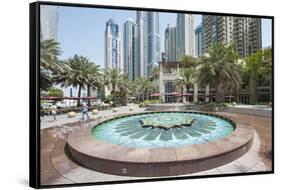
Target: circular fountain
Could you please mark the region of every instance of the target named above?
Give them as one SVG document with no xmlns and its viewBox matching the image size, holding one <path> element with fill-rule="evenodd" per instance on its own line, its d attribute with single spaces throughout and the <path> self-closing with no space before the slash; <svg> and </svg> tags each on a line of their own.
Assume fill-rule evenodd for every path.
<svg viewBox="0 0 281 190">
<path fill-rule="evenodd" d="M 251 128 L 237 122 L 221 116 L 207 113 L 180 111 L 174 111 L 170 112 L 150 112 L 126 115 L 121 115 L 113 117 L 105 118 L 97 122 L 94 127 L 83 129 L 76 133 L 70 135 L 67 142 L 67 150 L 70 154 L 71 158 L 79 164 L 98 171 L 119 175 L 134 176 L 166 176 L 187 174 L 217 167 L 232 161 L 244 154 L 250 148 L 253 136 L 253 132 Z"/>
</svg>

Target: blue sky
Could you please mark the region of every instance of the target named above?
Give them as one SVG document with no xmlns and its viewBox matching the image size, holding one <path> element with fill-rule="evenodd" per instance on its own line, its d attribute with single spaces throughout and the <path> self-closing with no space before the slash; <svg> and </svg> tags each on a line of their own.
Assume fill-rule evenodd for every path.
<svg viewBox="0 0 281 190">
<path fill-rule="evenodd" d="M 82 55 L 87 57 L 93 62 L 103 67 L 104 65 L 104 39 L 105 23 L 111 18 L 115 20 L 119 25 L 121 41 L 121 49 L 122 51 L 123 25 L 127 18 L 133 18 L 135 21 L 136 15 L 136 11 L 115 10 L 105 9 L 88 8 L 72 7 L 59 7 L 58 41 L 59 41 L 62 52 L 61 57 L 62 59 L 66 59 L 76 54 Z M 176 13 L 160 13 L 159 17 L 160 37 L 160 43 L 161 51 L 165 50 L 164 49 L 164 32 L 167 25 L 174 26 L 176 25 Z M 263 47 L 271 45 L 271 19 L 262 19 L 262 41 Z M 195 27 L 200 24 L 202 16 L 200 15 L 195 15 Z M 122 53 L 121 56 L 121 64 L 123 63 L 122 59 Z"/>
</svg>

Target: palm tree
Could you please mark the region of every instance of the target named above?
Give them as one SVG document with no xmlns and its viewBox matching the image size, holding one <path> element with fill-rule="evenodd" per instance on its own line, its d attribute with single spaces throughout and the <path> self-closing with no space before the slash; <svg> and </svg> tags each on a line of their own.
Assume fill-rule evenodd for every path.
<svg viewBox="0 0 281 190">
<path fill-rule="evenodd" d="M 134 94 L 132 93 L 134 90 L 133 81 L 129 80 L 129 79 L 128 75 L 122 75 L 122 80 L 119 81 L 118 86 L 119 90 L 119 94 L 122 105 L 126 106 L 127 104 L 128 94 Z"/>
<path fill-rule="evenodd" d="M 182 57 L 181 58 L 182 67 L 180 73 L 180 78 L 176 81 L 175 85 L 179 87 L 180 87 L 182 92 L 187 90 L 189 91 L 190 86 L 193 85 L 194 93 L 194 101 L 196 96 L 196 100 L 197 98 L 197 94 L 195 86 L 197 86 L 196 82 L 195 81 L 195 75 L 198 62 L 197 59 L 191 56 L 186 55 Z"/>
<path fill-rule="evenodd" d="M 60 53 L 59 43 L 54 41 L 55 40 L 45 40 L 40 42 L 40 89 L 42 90 L 46 90 L 50 87 L 51 87 L 53 82 L 52 80 L 52 76 L 51 76 L 53 72 L 57 72 L 62 71 L 62 67 L 57 58 L 60 55 L 61 51 Z"/>
<path fill-rule="evenodd" d="M 252 54 L 246 58 L 246 73 L 248 74 L 249 78 L 249 83 L 251 95 L 250 98 L 250 104 L 255 104 L 257 101 L 257 84 L 260 79 L 264 79 L 270 82 L 270 86 L 271 88 L 272 74 L 271 76 L 272 68 L 272 53 L 271 48 L 266 48 L 268 49 L 258 51 L 258 52 Z"/>
<path fill-rule="evenodd" d="M 182 57 L 181 58 L 181 62 L 184 68 L 188 68 L 195 67 L 197 64 L 197 59 L 191 56 L 186 55 Z"/>
<path fill-rule="evenodd" d="M 270 89 L 270 102 L 272 102 L 272 51 L 271 47 L 270 47 L 263 49 L 263 71 L 262 75 L 266 77 L 264 78 L 269 81 Z"/>
<path fill-rule="evenodd" d="M 159 78 L 159 74 L 160 70 L 159 66 L 155 67 L 154 67 L 151 74 L 149 78 L 152 78 L 150 79 L 155 80 Z"/>
<path fill-rule="evenodd" d="M 55 76 L 54 79 L 56 84 L 61 84 L 62 87 L 66 87 L 71 86 L 78 88 L 78 97 L 77 106 L 81 106 L 80 105 L 81 90 L 86 88 L 87 86 L 90 87 L 97 87 L 101 85 L 102 84 L 99 71 L 99 66 L 95 65 L 94 63 L 90 62 L 88 58 L 82 56 L 74 55 L 74 57 L 67 60 L 64 63 L 67 69 L 67 71 L 65 71 Z"/>
<path fill-rule="evenodd" d="M 187 89 L 187 92 L 189 92 L 190 86 L 194 84 L 195 70 L 194 68 L 182 68 L 180 72 L 180 77 L 176 80 L 175 80 L 174 84 L 175 86 L 180 88 L 181 89 L 181 93 L 185 93 Z"/>
<path fill-rule="evenodd" d="M 46 91 L 47 91 L 48 88 L 52 87 L 53 82 L 52 79 L 52 78 L 49 72 L 43 69 L 41 69 L 40 72 L 40 89 Z"/>
<path fill-rule="evenodd" d="M 154 86 L 151 80 L 147 78 L 143 77 L 141 77 L 137 79 L 138 88 L 139 96 L 142 94 L 143 95 L 143 99 L 147 100 L 148 98 L 148 92 L 153 90 L 154 88 Z"/>
<path fill-rule="evenodd" d="M 230 83 L 234 84 L 241 84 L 241 78 L 238 66 L 236 62 L 238 58 L 235 50 L 233 45 L 228 46 L 224 44 L 218 43 L 220 44 L 213 44 L 208 52 L 209 56 L 202 56 L 199 64 L 197 78 L 202 85 L 206 85 L 210 84 L 211 86 L 215 87 L 216 91 L 216 102 L 224 102 L 224 91 L 225 87 L 229 85 Z"/>
<path fill-rule="evenodd" d="M 59 45 L 59 43 L 52 39 L 48 39 L 50 40 L 44 40 L 40 42 L 40 68 L 43 69 L 50 70 L 53 72 L 59 72 L 63 71 L 63 67 L 60 63 L 59 65 L 58 57 L 61 53 Z"/>
<path fill-rule="evenodd" d="M 91 64 L 90 68 L 89 66 L 87 81 L 88 79 L 87 86 L 87 96 L 90 97 L 91 95 L 91 88 L 94 89 L 95 89 L 99 88 L 103 86 L 102 75 L 100 71 L 100 66 L 92 63 Z M 88 100 L 88 105 L 90 105 L 90 100 Z"/>
<path fill-rule="evenodd" d="M 118 69 L 106 69 L 104 73 L 104 84 L 108 86 L 111 90 L 111 94 L 113 97 L 113 102 L 116 103 L 117 103 L 117 99 L 119 99 L 123 106 L 127 104 L 127 96 L 131 89 L 130 83 L 127 75 L 122 74 L 120 70 Z"/>
<path fill-rule="evenodd" d="M 107 69 L 106 71 L 105 69 L 104 76 L 104 84 L 108 86 L 111 90 L 111 95 L 115 96 L 115 95 L 117 91 L 118 84 L 122 84 L 120 83 L 124 82 L 123 79 L 124 76 L 122 74 L 119 69 Z"/>
</svg>

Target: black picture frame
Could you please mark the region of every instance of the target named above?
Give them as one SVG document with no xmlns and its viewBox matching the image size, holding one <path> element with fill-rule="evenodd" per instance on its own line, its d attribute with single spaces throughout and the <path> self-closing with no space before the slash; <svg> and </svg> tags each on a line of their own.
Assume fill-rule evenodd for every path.
<svg viewBox="0 0 281 190">
<path fill-rule="evenodd" d="M 97 5 L 91 4 L 69 3 L 55 2 L 41 1 L 40 1 L 29 4 L 29 37 L 30 41 L 29 58 L 29 69 L 30 73 L 29 82 L 30 87 L 29 92 L 29 158 L 29 185 L 34 188 L 47 188 L 64 187 L 85 186 L 92 185 L 111 184 L 130 183 L 141 182 L 156 181 L 177 180 L 192 179 L 203 178 L 226 177 L 267 174 L 273 174 L 275 169 L 274 163 L 274 16 L 262 15 L 237 14 L 235 13 L 208 12 L 200 11 L 175 10 L 154 8 L 134 7 L 107 5 Z M 249 173 L 229 174 L 221 174 L 209 176 L 208 175 L 184 177 L 155 178 L 151 179 L 129 180 L 121 181 L 99 182 L 87 183 L 71 184 L 49 185 L 41 185 L 40 182 L 40 110 L 40 5 L 50 5 L 61 6 L 76 7 L 99 8 L 126 10 L 131 10 L 150 11 L 178 13 L 199 14 L 217 15 L 226 16 L 249 17 L 266 18 L 272 20 L 272 63 L 272 105 L 272 171 L 266 171 Z"/>
</svg>

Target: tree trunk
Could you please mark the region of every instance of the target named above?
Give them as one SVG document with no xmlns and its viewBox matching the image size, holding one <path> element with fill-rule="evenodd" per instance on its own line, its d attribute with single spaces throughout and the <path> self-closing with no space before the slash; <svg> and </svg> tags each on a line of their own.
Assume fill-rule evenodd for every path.
<svg viewBox="0 0 281 190">
<path fill-rule="evenodd" d="M 257 100 L 257 92 L 256 79 L 252 76 L 251 75 L 249 83 L 250 89 L 250 96 L 249 103 L 252 104 L 256 104 Z"/>
<path fill-rule="evenodd" d="M 239 87 L 236 83 L 235 88 L 235 102 L 238 103 L 239 101 Z"/>
<path fill-rule="evenodd" d="M 146 100 L 148 100 L 148 90 L 144 91 L 146 92 Z"/>
<path fill-rule="evenodd" d="M 187 93 L 186 92 L 186 87 L 185 85 L 182 89 L 181 87 L 181 94 Z M 186 103 L 186 97 L 184 96 L 180 97 L 182 98 L 182 103 Z"/>
<path fill-rule="evenodd" d="M 205 90 L 205 103 L 208 103 L 210 100 L 210 95 L 209 97 L 210 93 L 210 86 L 208 85 L 206 85 Z"/>
<path fill-rule="evenodd" d="M 222 84 L 218 84 L 216 88 L 216 103 L 220 103 L 224 102 L 224 94 L 223 85 Z"/>
<path fill-rule="evenodd" d="M 82 86 L 80 85 L 79 85 L 78 90 L 78 94 L 77 107 L 81 106 L 80 105 L 80 101 L 81 93 Z"/>
<path fill-rule="evenodd" d="M 269 101 L 272 102 L 272 79 L 271 77 L 269 81 L 270 85 L 269 97 Z"/>
<path fill-rule="evenodd" d="M 90 89 L 91 91 L 90 85 L 87 85 L 87 97 L 90 97 L 91 96 Z M 91 100 L 89 98 L 88 100 L 88 106 L 92 106 L 90 104 Z"/>
<path fill-rule="evenodd" d="M 196 103 L 198 102 L 198 87 L 197 83 L 194 83 L 193 86 L 193 94 L 194 92 L 193 97 L 193 102 Z"/>
</svg>

